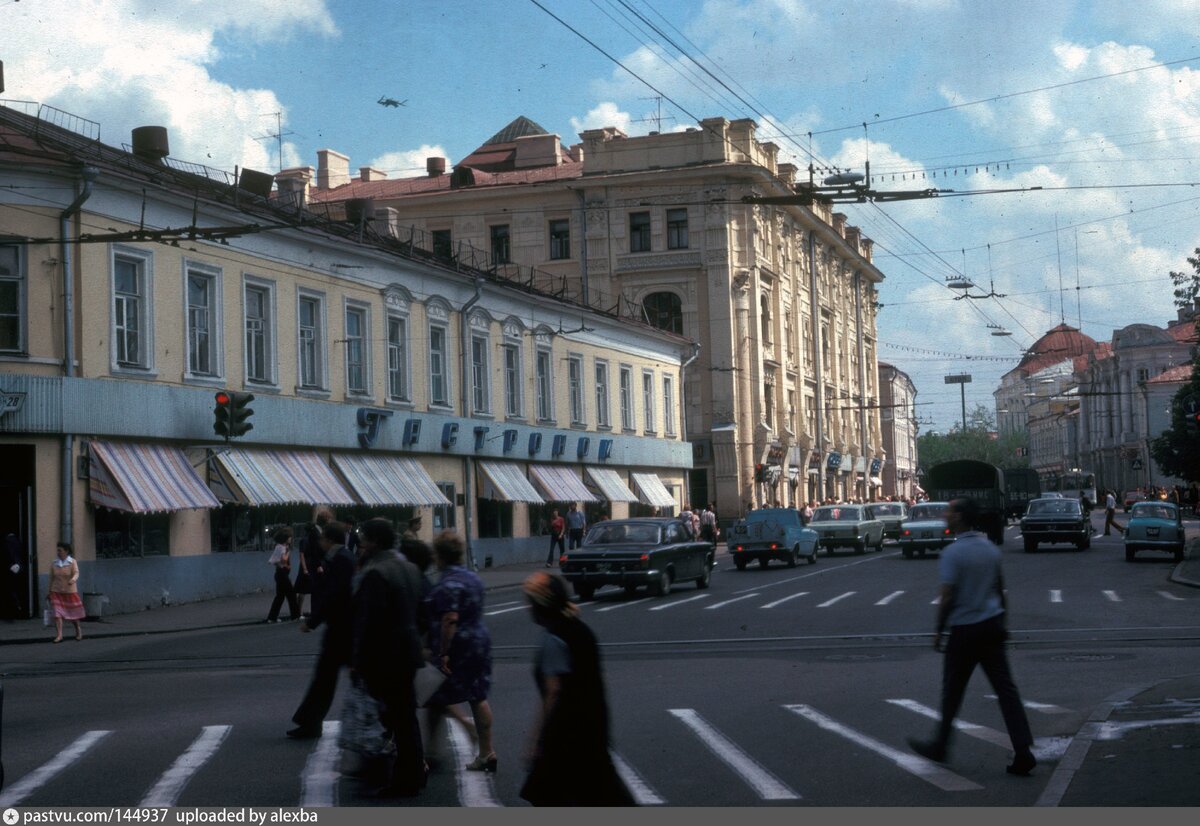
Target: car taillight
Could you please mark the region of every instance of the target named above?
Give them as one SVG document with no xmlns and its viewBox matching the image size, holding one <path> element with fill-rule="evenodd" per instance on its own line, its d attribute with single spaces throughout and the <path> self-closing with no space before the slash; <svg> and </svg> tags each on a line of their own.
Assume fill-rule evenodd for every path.
<svg viewBox="0 0 1200 826">
<path fill-rule="evenodd" d="M 560 556 L 559 560 L 560 566 L 568 561 L 568 557 L 565 553 L 561 555 Z"/>
<path fill-rule="evenodd" d="M 772 550 L 778 549 L 778 545 L 775 543 L 771 543 L 770 548 Z"/>
<path fill-rule="evenodd" d="M 947 528 L 947 529 L 944 530 L 944 535 L 948 536 L 951 535 L 951 530 Z"/>
<path fill-rule="evenodd" d="M 903 533 L 904 536 L 908 536 L 912 534 L 911 533 L 909 529 L 904 529 L 902 533 Z"/>
<path fill-rule="evenodd" d="M 739 545 L 735 546 L 735 548 L 736 551 L 741 551 L 743 550 L 743 546 Z"/>
</svg>

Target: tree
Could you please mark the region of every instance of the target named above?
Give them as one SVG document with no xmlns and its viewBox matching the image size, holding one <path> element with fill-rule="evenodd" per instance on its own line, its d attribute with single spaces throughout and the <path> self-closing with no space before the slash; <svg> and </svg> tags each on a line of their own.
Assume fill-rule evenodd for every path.
<svg viewBox="0 0 1200 826">
<path fill-rule="evenodd" d="M 1028 445 L 1027 431 L 998 435 L 994 432 L 994 417 L 990 409 L 981 404 L 967 413 L 968 428 L 964 430 L 954 430 L 947 434 L 927 433 L 920 436 L 917 443 L 919 467 L 926 469 L 945 461 L 961 459 L 972 459 L 989 463 L 1002 468 L 1029 467 L 1025 449 Z"/>
<path fill-rule="evenodd" d="M 1164 473 L 1188 481 L 1200 481 L 1200 430 L 1192 429 L 1186 414 L 1191 403 L 1200 404 L 1200 345 L 1193 348 L 1193 365 L 1191 378 L 1173 397 L 1171 407 L 1171 426 L 1151 442 L 1150 451 L 1153 459 Z M 1187 259 L 1192 268 L 1191 272 L 1171 272 L 1176 306 L 1186 312 L 1192 312 L 1197 338 L 1200 339 L 1200 280 L 1200 246 L 1194 250 L 1194 256 Z"/>
</svg>

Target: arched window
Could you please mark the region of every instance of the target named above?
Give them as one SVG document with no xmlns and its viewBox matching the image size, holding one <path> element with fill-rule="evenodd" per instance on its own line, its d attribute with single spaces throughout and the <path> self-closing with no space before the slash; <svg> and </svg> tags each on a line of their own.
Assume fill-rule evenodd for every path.
<svg viewBox="0 0 1200 826">
<path fill-rule="evenodd" d="M 647 319 L 650 324 L 658 328 L 683 335 L 683 325 L 681 299 L 673 292 L 660 292 L 651 294 L 645 298 L 643 305 Z"/>
<path fill-rule="evenodd" d="M 772 343 L 773 339 L 770 299 L 768 295 L 764 294 L 760 296 L 760 314 L 762 326 L 762 333 L 764 342 L 768 344 Z"/>
</svg>

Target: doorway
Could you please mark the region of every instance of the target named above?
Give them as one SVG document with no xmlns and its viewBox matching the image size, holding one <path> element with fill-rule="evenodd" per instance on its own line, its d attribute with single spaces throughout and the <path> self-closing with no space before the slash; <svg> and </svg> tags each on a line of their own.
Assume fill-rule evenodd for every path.
<svg viewBox="0 0 1200 826">
<path fill-rule="evenodd" d="M 35 550 L 35 527 L 33 523 L 33 507 L 35 486 L 34 471 L 35 450 L 33 445 L 0 445 L 0 466 L 6 469 L 0 481 L 0 541 L 8 543 L 10 533 L 15 537 L 20 571 L 14 575 L 8 569 L 7 556 L 0 574 L 0 619 L 26 619 L 30 617 L 31 606 L 36 604 L 35 586 L 37 573 L 37 560 Z"/>
</svg>

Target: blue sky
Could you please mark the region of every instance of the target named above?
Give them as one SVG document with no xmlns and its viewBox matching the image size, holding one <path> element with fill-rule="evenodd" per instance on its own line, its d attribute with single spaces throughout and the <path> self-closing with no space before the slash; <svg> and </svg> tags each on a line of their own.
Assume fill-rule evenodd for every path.
<svg viewBox="0 0 1200 826">
<path fill-rule="evenodd" d="M 398 177 L 422 172 L 425 156 L 444 153 L 453 163 L 520 114 L 573 143 L 580 129 L 613 124 L 637 135 L 655 128 L 652 84 L 665 95 L 662 129 L 683 128 L 695 117 L 754 117 L 763 139 L 772 139 L 804 167 L 809 149 L 824 163 L 861 170 L 868 153 L 877 187 L 974 189 L 1042 186 L 1042 191 L 845 207 L 851 221 L 876 241 L 876 263 L 888 277 L 881 290 L 880 355 L 913 376 L 925 429 L 947 429 L 959 418 L 958 390 L 941 381 L 946 373 L 972 372 L 967 402 L 992 404 L 991 392 L 1022 349 L 1062 318 L 1100 340 L 1128 322 L 1164 323 L 1174 315 L 1167 272 L 1187 268 L 1185 259 L 1200 242 L 1200 188 L 1144 185 L 1200 181 L 1200 5 L 1190 0 L 1130 2 L 969 2 L 965 0 L 693 0 L 538 0 L 640 76 L 634 78 L 528 0 L 96 0 L 0 0 L 7 99 L 40 101 L 100 122 L 103 141 L 120 145 L 138 124 L 167 125 L 174 157 L 228 169 L 238 165 L 274 171 L 278 165 L 275 112 L 282 112 L 283 166 L 316 165 L 316 150 L 330 147 Z M 943 280 L 964 269 L 972 279 L 1009 296 L 1001 301 L 955 301 Z M 703 75 L 667 41 L 667 36 L 739 93 L 745 104 Z M 377 105 L 380 95 L 407 102 L 396 109 Z M 1009 338 L 991 336 L 988 323 L 1013 331 Z M 986 357 L 965 362 L 947 353 Z"/>
</svg>

